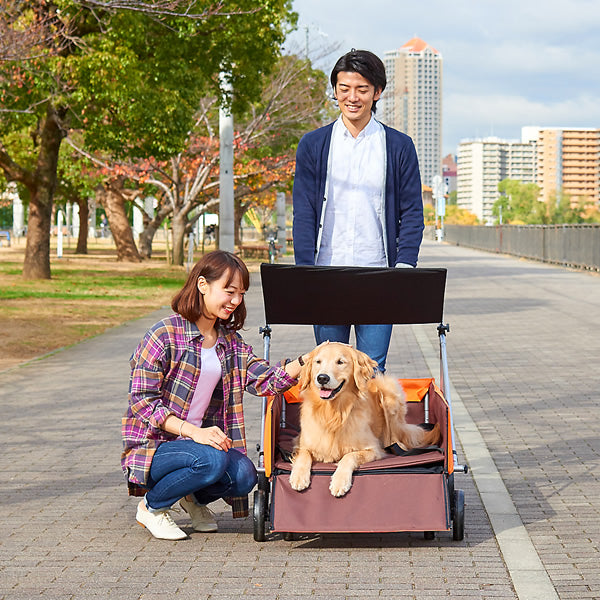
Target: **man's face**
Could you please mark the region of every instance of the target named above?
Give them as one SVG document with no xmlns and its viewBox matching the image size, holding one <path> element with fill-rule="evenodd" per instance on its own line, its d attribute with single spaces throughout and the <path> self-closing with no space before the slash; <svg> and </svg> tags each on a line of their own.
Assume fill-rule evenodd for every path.
<svg viewBox="0 0 600 600">
<path fill-rule="evenodd" d="M 335 90 L 335 96 L 345 121 L 361 129 L 369 122 L 373 102 L 378 100 L 381 95 L 381 90 L 377 89 L 365 78 L 357 72 L 340 72 L 338 75 Z"/>
</svg>

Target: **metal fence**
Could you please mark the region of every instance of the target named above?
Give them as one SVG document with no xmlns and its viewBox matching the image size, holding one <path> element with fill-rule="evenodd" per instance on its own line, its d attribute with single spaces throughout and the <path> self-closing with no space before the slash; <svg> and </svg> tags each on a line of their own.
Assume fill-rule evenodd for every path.
<svg viewBox="0 0 600 600">
<path fill-rule="evenodd" d="M 450 243 L 494 252 L 508 254 L 555 264 L 595 270 L 600 270 L 600 225 L 574 224 L 559 225 L 508 225 L 488 226 L 444 225 L 444 240 Z"/>
</svg>

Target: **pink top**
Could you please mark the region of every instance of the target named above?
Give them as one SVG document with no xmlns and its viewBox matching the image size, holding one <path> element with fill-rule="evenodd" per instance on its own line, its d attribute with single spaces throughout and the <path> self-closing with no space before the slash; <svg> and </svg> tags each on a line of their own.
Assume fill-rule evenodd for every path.
<svg viewBox="0 0 600 600">
<path fill-rule="evenodd" d="M 221 364 L 216 352 L 216 345 L 210 348 L 201 347 L 201 369 L 199 378 L 194 391 L 186 421 L 190 422 L 196 426 L 201 427 L 206 410 L 209 405 L 216 386 L 222 377 Z"/>
</svg>

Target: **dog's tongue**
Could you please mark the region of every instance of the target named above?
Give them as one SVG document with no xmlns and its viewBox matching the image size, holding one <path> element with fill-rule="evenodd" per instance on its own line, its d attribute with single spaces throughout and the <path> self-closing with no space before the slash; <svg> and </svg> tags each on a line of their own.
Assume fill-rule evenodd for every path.
<svg viewBox="0 0 600 600">
<path fill-rule="evenodd" d="M 330 398 L 334 390 L 321 388 L 319 394 L 320 392 L 320 396 L 322 399 L 326 399 Z"/>
</svg>

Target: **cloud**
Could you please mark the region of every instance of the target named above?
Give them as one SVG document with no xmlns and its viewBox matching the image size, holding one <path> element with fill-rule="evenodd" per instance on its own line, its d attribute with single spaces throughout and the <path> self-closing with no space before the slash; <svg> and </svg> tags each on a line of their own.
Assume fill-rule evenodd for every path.
<svg viewBox="0 0 600 600">
<path fill-rule="evenodd" d="M 485 137 L 492 135 L 508 139 L 520 139 L 521 127 L 531 125 L 553 127 L 600 127 L 600 96 L 583 95 L 551 103 L 530 99 L 517 95 L 508 96 L 483 94 L 473 95 L 457 93 L 448 95 L 444 100 L 444 145 L 447 152 L 453 152 L 461 139 Z"/>
<path fill-rule="evenodd" d="M 576 71 L 585 72 L 589 78 L 589 69 L 598 57 L 598 52 L 576 47 L 503 40 L 495 44 L 479 44 L 460 42 L 449 43 L 446 49 L 442 54 L 444 62 L 456 70 L 472 72 L 475 70 L 489 73 L 491 77 L 509 74 L 515 75 L 520 74 L 550 74 L 555 75 L 561 72 Z"/>
</svg>

